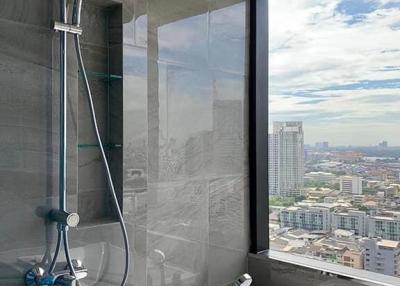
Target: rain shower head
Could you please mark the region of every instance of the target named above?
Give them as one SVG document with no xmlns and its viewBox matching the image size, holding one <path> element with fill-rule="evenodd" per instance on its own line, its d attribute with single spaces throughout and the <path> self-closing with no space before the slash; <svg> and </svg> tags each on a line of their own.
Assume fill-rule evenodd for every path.
<svg viewBox="0 0 400 286">
<path fill-rule="evenodd" d="M 250 286 L 252 282 L 252 277 L 248 274 L 246 273 L 237 278 L 233 284 L 233 286 Z"/>
</svg>

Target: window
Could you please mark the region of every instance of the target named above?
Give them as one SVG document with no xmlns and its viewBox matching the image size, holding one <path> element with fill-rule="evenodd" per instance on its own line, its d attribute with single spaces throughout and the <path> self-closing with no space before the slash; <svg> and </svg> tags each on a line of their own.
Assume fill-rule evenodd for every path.
<svg viewBox="0 0 400 286">
<path fill-rule="evenodd" d="M 268 245 L 270 257 L 291 263 L 329 270 L 333 272 L 385 284 L 399 284 L 398 273 L 394 266 L 400 255 L 400 229 L 396 226 L 400 221 L 400 159 L 400 136 L 398 136 L 400 117 L 400 39 L 400 26 L 399 21 L 400 1 L 380 0 L 346 0 L 330 1 L 282 0 L 269 2 L 269 56 L 268 123 L 257 117 L 256 135 L 260 134 L 260 123 L 267 124 L 268 134 L 264 148 L 268 154 L 257 148 L 258 158 L 250 154 L 256 164 L 250 166 L 256 167 L 257 200 L 264 202 L 262 191 L 268 195 L 269 238 Z M 257 203 L 259 212 L 252 215 L 258 230 L 252 234 L 259 243 L 256 248 L 262 245 L 260 234 L 265 234 L 260 222 L 264 207 Z M 260 165 L 268 178 L 268 184 L 261 192 Z M 253 59 L 259 59 L 259 38 L 253 36 L 255 54 Z M 250 109 L 261 115 L 260 108 L 250 98 Z M 254 83 L 251 78 L 250 86 L 260 87 L 261 83 Z M 263 164 L 260 160 L 268 157 L 268 162 Z M 256 97 L 261 98 L 260 91 L 255 91 Z M 250 135 L 250 142 L 258 142 Z M 250 115 L 250 123 L 256 118 Z"/>
</svg>

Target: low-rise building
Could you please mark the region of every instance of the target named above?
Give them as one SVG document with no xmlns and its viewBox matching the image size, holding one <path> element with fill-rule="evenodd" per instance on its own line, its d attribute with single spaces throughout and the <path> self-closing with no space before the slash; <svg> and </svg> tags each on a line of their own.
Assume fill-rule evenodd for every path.
<svg viewBox="0 0 400 286">
<path fill-rule="evenodd" d="M 367 236 L 367 215 L 364 211 L 354 210 L 349 210 L 345 212 L 337 212 L 332 214 L 332 231 L 339 229 L 347 230 L 352 231 L 355 235 L 362 236 Z"/>
<path fill-rule="evenodd" d="M 303 229 L 308 230 L 315 230 L 330 231 L 331 221 L 331 217 L 330 213 L 332 208 L 322 207 L 288 207 L 281 211 L 280 216 L 280 221 L 281 227 L 286 227 Z"/>
<path fill-rule="evenodd" d="M 353 202 L 356 204 L 359 204 L 360 205 L 364 203 L 366 198 L 365 195 L 353 195 L 352 198 L 353 198 Z"/>
<path fill-rule="evenodd" d="M 347 250 L 343 253 L 342 258 L 342 264 L 345 266 L 354 268 L 359 269 L 363 269 L 364 259 L 363 254 L 361 251 L 351 250 Z"/>
<path fill-rule="evenodd" d="M 369 218 L 368 229 L 368 237 L 373 237 L 399 241 L 400 239 L 400 212 L 389 211 L 391 212 L 385 212 L 380 214 L 376 216 L 372 216 Z"/>
<path fill-rule="evenodd" d="M 364 269 L 370 271 L 392 276 L 400 276 L 400 242 L 398 241 L 379 239 L 371 239 L 365 238 L 361 240 L 360 244 L 364 252 Z"/>
<path fill-rule="evenodd" d="M 310 173 L 306 173 L 304 177 L 305 182 L 317 182 L 330 184 L 334 184 L 337 180 L 337 178 L 335 174 L 327 172 L 308 172 Z"/>
<path fill-rule="evenodd" d="M 324 237 L 312 243 L 314 244 L 309 249 L 308 254 L 311 255 L 316 256 L 320 258 L 325 261 L 342 264 L 343 260 L 343 257 L 347 251 L 351 251 L 355 253 L 357 252 L 361 252 L 358 241 L 351 237 Z"/>
</svg>

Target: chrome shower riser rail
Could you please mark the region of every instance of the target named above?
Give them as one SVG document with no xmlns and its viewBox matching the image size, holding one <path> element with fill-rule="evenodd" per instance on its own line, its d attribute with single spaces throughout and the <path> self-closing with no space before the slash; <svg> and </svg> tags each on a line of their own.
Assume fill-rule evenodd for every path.
<svg viewBox="0 0 400 286">
<path fill-rule="evenodd" d="M 67 143 L 67 37 L 68 31 L 64 29 L 59 29 L 60 35 L 60 112 L 60 121 L 59 128 L 60 132 L 59 149 L 59 211 L 63 213 L 67 213 Z M 76 273 L 69 254 L 68 237 L 68 226 L 59 222 L 57 228 L 57 241 L 56 250 L 48 271 L 50 274 L 54 272 L 55 267 L 61 246 L 61 241 L 63 241 L 65 255 L 68 267 L 72 276 L 76 277 Z M 67 0 L 60 0 L 60 17 L 61 23 L 57 22 L 54 27 L 57 31 L 56 26 L 61 28 L 67 26 L 68 14 L 68 9 Z"/>
</svg>

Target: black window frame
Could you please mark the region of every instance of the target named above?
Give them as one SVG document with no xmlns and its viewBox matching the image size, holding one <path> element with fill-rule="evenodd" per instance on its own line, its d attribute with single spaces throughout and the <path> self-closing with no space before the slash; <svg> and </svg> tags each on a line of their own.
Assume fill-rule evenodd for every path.
<svg viewBox="0 0 400 286">
<path fill-rule="evenodd" d="M 261 253 L 267 251 L 269 247 L 269 233 L 268 224 L 269 220 L 268 199 L 268 96 L 268 0 L 250 0 L 249 9 L 250 18 L 249 53 L 249 177 L 250 199 L 250 253 Z"/>
</svg>

